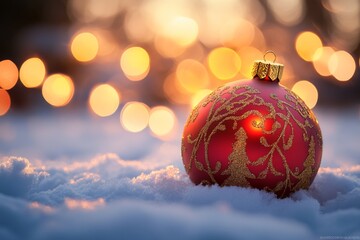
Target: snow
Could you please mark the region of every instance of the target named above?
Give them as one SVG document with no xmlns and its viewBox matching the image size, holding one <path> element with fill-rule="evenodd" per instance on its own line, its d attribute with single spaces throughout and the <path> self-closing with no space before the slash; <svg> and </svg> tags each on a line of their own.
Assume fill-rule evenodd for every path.
<svg viewBox="0 0 360 240">
<path fill-rule="evenodd" d="M 180 136 L 183 116 L 181 112 L 176 136 L 172 140 L 164 142 L 153 137 L 146 131 L 136 134 L 124 132 L 116 118 L 99 119 L 80 113 L 67 116 L 38 114 L 24 118 L 17 116 L 5 116 L 0 123 L 0 239 L 222 239 L 342 239 L 360 239 L 360 150 L 358 146 L 360 138 L 359 115 L 353 109 L 337 112 L 323 110 L 317 113 L 324 137 L 324 153 L 321 168 L 309 191 L 300 191 L 285 199 L 277 199 L 273 194 L 257 190 L 234 187 L 206 187 L 193 185 L 189 180 L 182 165 L 180 153 Z"/>
</svg>

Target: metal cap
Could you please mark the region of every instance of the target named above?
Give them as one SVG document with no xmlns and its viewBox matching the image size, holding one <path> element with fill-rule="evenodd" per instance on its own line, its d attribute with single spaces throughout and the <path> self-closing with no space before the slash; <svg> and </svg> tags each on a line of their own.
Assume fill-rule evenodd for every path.
<svg viewBox="0 0 360 240">
<path fill-rule="evenodd" d="M 259 60 L 255 61 L 253 67 L 252 71 L 252 75 L 253 77 L 257 76 L 261 79 L 275 81 L 280 81 L 280 80 L 282 76 L 284 66 L 283 64 L 275 63 L 276 57 L 275 53 L 272 51 L 267 51 L 264 55 L 264 60 Z M 265 57 L 269 53 L 273 54 L 274 58 L 273 62 L 271 62 L 267 61 Z"/>
</svg>

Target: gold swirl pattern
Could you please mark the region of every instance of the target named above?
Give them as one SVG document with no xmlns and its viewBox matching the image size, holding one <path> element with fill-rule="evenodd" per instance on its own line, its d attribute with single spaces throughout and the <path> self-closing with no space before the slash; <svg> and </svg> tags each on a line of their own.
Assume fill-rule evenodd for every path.
<svg viewBox="0 0 360 240">
<path fill-rule="evenodd" d="M 185 168 L 192 179 L 192 172 L 202 173 L 204 177 L 200 181 L 191 179 L 198 184 L 218 184 L 222 186 L 230 186 L 255 187 L 276 193 L 280 198 L 300 189 L 308 188 L 315 176 L 320 164 L 322 145 L 321 133 L 315 116 L 299 97 L 289 90 L 277 85 L 274 91 L 265 96 L 259 89 L 264 89 L 255 86 L 251 81 L 250 84 L 230 84 L 219 88 L 210 94 L 194 108 L 186 123 L 181 148 Z M 231 133 L 234 138 L 231 146 L 232 150 L 225 162 L 221 159 L 216 159 L 209 155 L 210 143 L 215 140 L 220 134 Z M 301 150 L 307 152 L 300 165 L 295 166 L 296 154 L 288 155 L 298 150 L 294 146 L 294 141 L 307 147 Z M 260 134 L 256 139 L 244 124 L 245 121 L 250 121 L 250 127 L 259 130 Z M 258 148 L 265 149 L 264 153 L 254 158 L 258 153 L 253 153 Z M 190 127 L 201 125 L 196 131 Z M 256 117 L 257 121 L 248 119 Z"/>
</svg>

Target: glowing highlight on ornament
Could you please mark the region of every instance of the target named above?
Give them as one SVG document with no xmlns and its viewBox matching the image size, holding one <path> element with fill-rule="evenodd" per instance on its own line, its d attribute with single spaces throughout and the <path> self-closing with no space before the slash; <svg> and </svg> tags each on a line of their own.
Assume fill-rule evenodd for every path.
<svg viewBox="0 0 360 240">
<path fill-rule="evenodd" d="M 235 77 L 239 72 L 241 68 L 241 60 L 239 55 L 233 50 L 229 48 L 224 47 L 220 47 L 213 50 L 209 53 L 208 58 L 208 64 L 211 71 L 214 75 L 216 77 L 221 80 L 229 80 Z"/>
<path fill-rule="evenodd" d="M 348 52 L 344 51 L 337 51 L 331 55 L 328 65 L 330 73 L 339 81 L 346 81 L 350 80 L 353 76 L 355 72 L 356 68 L 356 64 L 354 59 Z"/>
<path fill-rule="evenodd" d="M 80 62 L 87 62 L 91 61 L 95 58 L 97 54 L 99 49 L 99 45 L 98 40 L 95 35 L 89 32 L 84 32 L 77 34 L 73 39 L 70 46 L 71 52 L 75 59 Z"/>
<path fill-rule="evenodd" d="M 305 104 L 311 109 L 315 107 L 318 100 L 318 92 L 316 87 L 310 82 L 306 80 L 303 80 L 296 83 L 295 84 L 292 88 L 292 91 L 298 95 L 305 103 Z"/>
<path fill-rule="evenodd" d="M 164 106 L 159 106 L 152 108 L 150 112 L 149 123 L 149 127 L 153 134 L 158 137 L 163 138 L 169 137 L 170 133 L 174 130 L 176 119 L 174 112 L 170 109 Z"/>
<path fill-rule="evenodd" d="M 0 87 L 6 90 L 8 90 L 14 87 L 16 84 L 18 80 L 18 75 L 19 75 L 17 66 L 10 60 L 4 60 L 0 62 Z"/>
<path fill-rule="evenodd" d="M 333 48 L 329 47 L 323 47 L 316 50 L 314 57 L 313 65 L 317 73 L 322 76 L 330 76 L 331 74 L 328 67 L 329 61 L 331 56 L 334 52 Z"/>
<path fill-rule="evenodd" d="M 46 70 L 44 62 L 39 58 L 35 57 L 34 58 L 30 58 L 28 59 L 21 65 L 20 70 L 20 80 L 26 88 L 34 88 L 40 86 L 43 82 L 46 74 Z"/>
<path fill-rule="evenodd" d="M 149 55 L 146 50 L 140 47 L 130 47 L 124 51 L 121 57 L 120 64 L 121 68 L 125 74 L 130 80 L 135 81 L 143 80 L 147 75 L 150 69 L 150 59 Z"/>
<path fill-rule="evenodd" d="M 59 107 L 67 105 L 71 100 L 73 96 L 74 92 L 74 85 L 72 80 L 69 76 L 62 74 L 53 74 L 48 77 L 44 82 L 43 86 L 42 87 L 42 94 L 45 100 L 51 105 L 57 107 Z"/>
<path fill-rule="evenodd" d="M 117 90 L 112 86 L 108 84 L 100 84 L 102 85 L 95 86 L 91 91 L 91 93 L 89 99 L 89 105 L 92 111 L 97 115 L 103 117 L 109 116 L 113 114 L 117 109 L 120 103 L 120 96 Z"/>
<path fill-rule="evenodd" d="M 193 93 L 197 91 L 202 88 L 207 87 L 209 80 L 208 74 L 206 68 L 199 62 L 195 60 L 191 59 L 187 59 L 180 62 L 180 63 L 177 67 L 176 71 L 177 81 L 178 79 L 180 85 L 188 92 Z"/>
<path fill-rule="evenodd" d="M 139 102 L 128 102 L 123 108 L 120 114 L 120 122 L 124 129 L 130 132 L 139 132 L 143 130 L 147 127 L 149 119 L 149 108 L 146 104 Z"/>
<path fill-rule="evenodd" d="M 0 116 L 2 116 L 6 114 L 9 110 L 11 105 L 11 100 L 10 96 L 6 90 L 0 88 Z"/>
<path fill-rule="evenodd" d="M 303 32 L 297 36 L 295 44 L 296 50 L 299 56 L 306 61 L 310 61 L 317 60 L 314 58 L 316 50 L 322 47 L 322 42 L 318 35 L 312 32 L 308 31 L 304 32 Z"/>
<path fill-rule="evenodd" d="M 260 124 L 262 124 L 261 119 L 259 116 L 256 115 L 252 115 L 245 119 L 243 123 L 244 127 L 249 135 L 250 138 L 255 136 L 257 137 L 262 134 L 263 130 L 263 126 Z"/>
</svg>

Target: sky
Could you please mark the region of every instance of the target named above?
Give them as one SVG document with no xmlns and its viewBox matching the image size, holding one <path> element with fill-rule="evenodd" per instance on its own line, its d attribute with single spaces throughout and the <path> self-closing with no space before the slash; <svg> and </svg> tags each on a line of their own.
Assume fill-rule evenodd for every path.
<svg viewBox="0 0 360 240">
<path fill-rule="evenodd" d="M 272 193 L 238 187 L 198 186 L 193 185 L 186 174 L 181 160 L 179 142 L 183 122 L 178 123 L 177 135 L 170 141 L 159 141 L 145 131 L 135 134 L 119 130 L 105 132 L 105 128 L 112 128 L 111 121 L 97 120 L 80 113 L 68 117 L 50 116 L 41 121 L 41 116 L 28 117 L 21 120 L 10 117 L 3 119 L 2 126 L 7 126 L 8 133 L 1 135 L 0 188 L 0 239 L 170 239 L 318 239 L 325 236 L 329 239 L 352 237 L 356 239 L 360 238 L 360 179 L 359 151 L 355 146 L 359 138 L 359 128 L 355 126 L 359 119 L 353 111 L 345 110 L 338 114 L 324 110 L 316 111 L 324 137 L 324 151 L 321 168 L 309 190 L 302 190 L 285 199 L 278 199 Z M 68 137 L 70 133 L 62 134 L 71 124 L 78 138 Z M 122 135 L 121 140 L 111 144 L 118 135 Z M 98 137 L 92 141 L 90 135 Z M 34 126 L 31 121 L 39 123 Z M 82 150 L 87 146 L 88 151 Z"/>
</svg>

